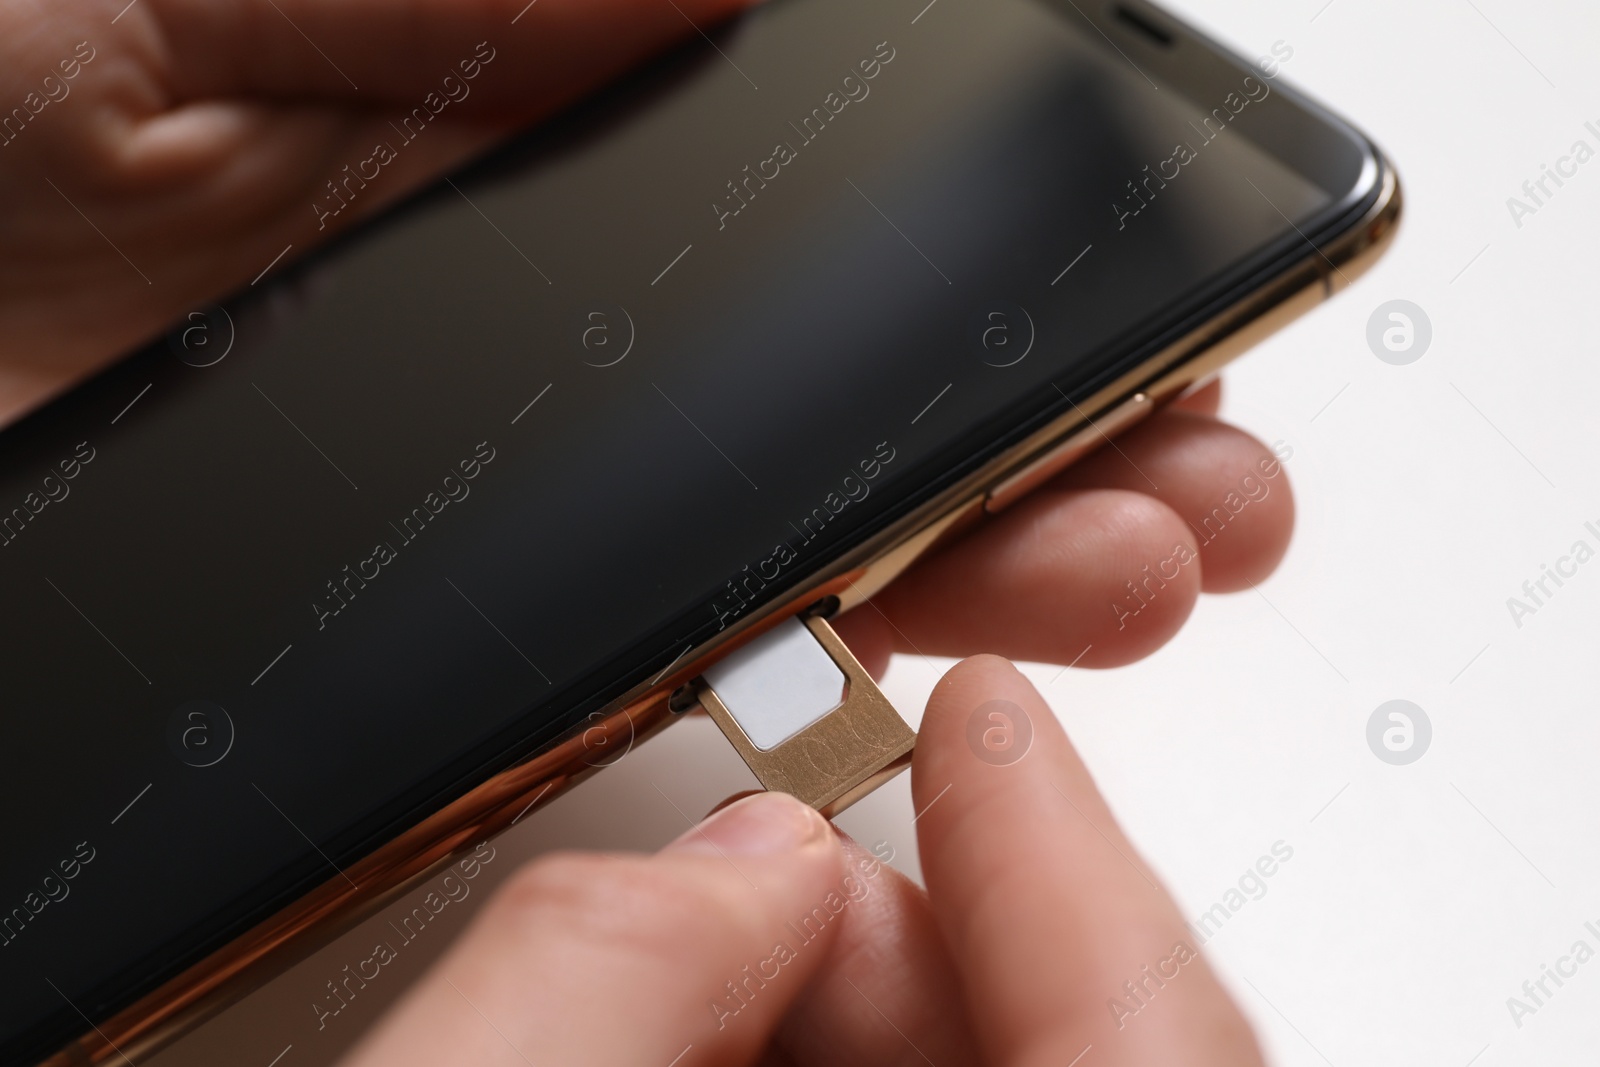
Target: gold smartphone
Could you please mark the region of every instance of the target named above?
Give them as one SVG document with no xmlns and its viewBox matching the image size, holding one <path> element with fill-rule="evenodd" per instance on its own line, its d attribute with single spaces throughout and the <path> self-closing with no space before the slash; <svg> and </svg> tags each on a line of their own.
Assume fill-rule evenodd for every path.
<svg viewBox="0 0 1600 1067">
<path fill-rule="evenodd" d="M 1368 139 L 1285 84 L 1293 42 L 1241 59 L 1148 4 L 1054 0 L 775 0 L 506 145 L 440 185 L 176 328 L 0 435 L 0 575 L 12 626 L 1 648 L 11 731 L 0 788 L 10 827 L 0 902 L 0 1063 L 96 1064 L 147 1054 L 706 698 L 700 679 L 727 653 L 799 614 L 812 621 L 862 603 L 933 545 L 1007 507 L 1080 456 L 1208 378 L 1249 344 L 1348 285 L 1392 237 L 1401 205 L 1395 171 Z M 893 767 L 893 754 L 869 758 L 818 805 L 838 808 Z M 307 211 L 334 212 L 361 192 L 352 171 Z M 816 751 L 841 755 L 851 735 L 816 735 Z"/>
</svg>

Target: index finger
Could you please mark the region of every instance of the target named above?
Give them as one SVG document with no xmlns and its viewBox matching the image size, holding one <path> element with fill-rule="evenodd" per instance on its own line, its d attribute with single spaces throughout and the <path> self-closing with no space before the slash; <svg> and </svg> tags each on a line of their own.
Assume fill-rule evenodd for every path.
<svg viewBox="0 0 1600 1067">
<path fill-rule="evenodd" d="M 968 1009 L 988 1061 L 1012 1064 L 1073 1064 L 1093 1047 L 1093 1064 L 1153 1064 L 1235 1067 L 1262 1062 L 1251 1032 L 1209 969 L 1171 900 L 1123 835 L 1052 712 L 1029 682 L 1004 659 L 985 655 L 961 662 L 944 677 L 930 699 L 913 764 L 913 790 L 924 874 L 943 933 L 965 981 Z"/>
</svg>

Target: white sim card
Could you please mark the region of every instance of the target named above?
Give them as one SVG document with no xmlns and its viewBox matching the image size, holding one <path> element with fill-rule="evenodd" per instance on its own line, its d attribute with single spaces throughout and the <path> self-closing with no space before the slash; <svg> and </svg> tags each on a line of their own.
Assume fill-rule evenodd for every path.
<svg viewBox="0 0 1600 1067">
<path fill-rule="evenodd" d="M 847 681 L 845 673 L 799 619 L 789 619 L 735 651 L 705 671 L 704 678 L 753 745 L 762 752 L 774 749 L 841 706 L 844 700 Z"/>
</svg>

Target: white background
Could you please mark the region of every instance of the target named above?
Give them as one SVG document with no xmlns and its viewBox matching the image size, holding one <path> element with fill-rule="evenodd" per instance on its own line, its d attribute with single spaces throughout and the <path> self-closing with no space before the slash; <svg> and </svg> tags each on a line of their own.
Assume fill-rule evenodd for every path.
<svg viewBox="0 0 1600 1067">
<path fill-rule="evenodd" d="M 1586 566 L 1518 629 L 1505 601 L 1582 536 L 1586 519 L 1600 522 L 1599 444 L 1591 411 L 1600 377 L 1593 346 L 1600 218 L 1600 159 L 1593 161 L 1518 229 L 1505 201 L 1581 138 L 1600 149 L 1582 123 L 1600 119 L 1600 10 L 1577 1 L 1470 0 L 1183 0 L 1174 7 L 1248 56 L 1284 40 L 1295 50 L 1282 74 L 1371 133 L 1399 165 L 1407 193 L 1406 223 L 1390 256 L 1352 289 L 1251 353 L 1229 376 L 1226 414 L 1268 441 L 1288 441 L 1301 521 L 1285 566 L 1261 591 L 1205 600 L 1179 638 L 1146 663 L 1107 673 L 1031 668 L 1128 829 L 1193 920 L 1280 839 L 1295 854 L 1205 947 L 1279 1065 L 1560 1064 L 1594 1061 L 1600 1030 L 1600 960 L 1587 964 L 1537 1013 L 1514 1025 L 1505 1001 L 1577 941 L 1600 915 L 1596 699 L 1600 559 Z M 321 1033 L 310 1006 L 343 965 L 365 957 L 376 937 L 358 929 L 151 1062 L 162 1067 L 221 1062 L 265 1065 L 292 1044 L 280 1067 L 330 1063 L 521 859 L 554 847 L 653 848 L 750 778 L 711 724 L 690 719 L 506 834 L 487 874 Z M 1399 368 L 1378 361 L 1365 344 L 1366 321 L 1377 306 L 1398 297 L 1418 303 L 1433 320 L 1434 343 L 1421 362 Z M 1380 763 L 1364 740 L 1368 715 L 1390 698 L 1415 700 L 1433 720 L 1432 749 L 1409 767 Z M 840 820 L 863 841 L 891 841 L 904 868 L 916 870 L 907 781 L 899 779 Z M 916 711 L 945 663 L 901 658 L 885 686 L 901 708 Z"/>
</svg>

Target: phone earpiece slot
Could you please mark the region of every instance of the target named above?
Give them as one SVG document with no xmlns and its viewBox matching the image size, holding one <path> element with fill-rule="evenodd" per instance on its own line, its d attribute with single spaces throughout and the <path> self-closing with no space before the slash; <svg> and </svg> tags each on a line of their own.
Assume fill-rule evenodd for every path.
<svg viewBox="0 0 1600 1067">
<path fill-rule="evenodd" d="M 1174 43 L 1174 35 L 1142 12 L 1127 4 L 1119 3 L 1114 6 L 1114 13 L 1117 19 L 1162 46 L 1169 47 Z"/>
</svg>

